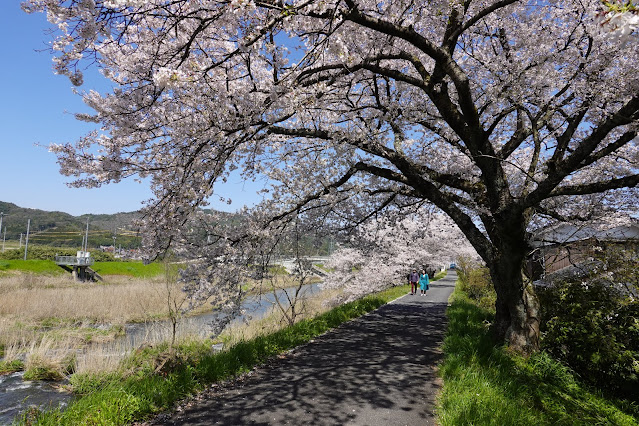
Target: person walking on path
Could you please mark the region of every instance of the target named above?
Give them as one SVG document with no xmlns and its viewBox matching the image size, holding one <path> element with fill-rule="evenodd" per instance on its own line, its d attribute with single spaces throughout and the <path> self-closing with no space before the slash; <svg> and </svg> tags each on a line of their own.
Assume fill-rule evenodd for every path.
<svg viewBox="0 0 639 426">
<path fill-rule="evenodd" d="M 419 283 L 422 297 L 423 296 L 424 296 L 429 288 L 429 276 L 426 272 L 425 270 L 422 270 L 419 276 Z"/>
<path fill-rule="evenodd" d="M 416 269 L 413 269 L 411 273 L 409 274 L 408 278 L 410 283 L 411 289 L 411 295 L 416 294 L 419 280 L 419 274 L 418 274 Z"/>
</svg>

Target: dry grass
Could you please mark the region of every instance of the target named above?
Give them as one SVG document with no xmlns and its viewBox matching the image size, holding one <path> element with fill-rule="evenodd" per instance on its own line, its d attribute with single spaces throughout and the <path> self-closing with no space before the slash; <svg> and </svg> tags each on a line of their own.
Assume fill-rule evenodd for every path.
<svg viewBox="0 0 639 426">
<path fill-rule="evenodd" d="M 13 343 L 4 347 L 3 358 L 4 361 L 9 362 L 22 359 L 21 355 L 25 352 L 25 346 L 17 342 L 13 342 Z"/>
<path fill-rule="evenodd" d="M 80 373 L 100 373 L 117 371 L 124 359 L 137 349 L 149 345 L 153 346 L 164 342 L 171 341 L 171 331 L 169 326 L 165 324 L 153 324 L 153 326 L 147 326 L 144 334 L 133 337 L 135 338 L 119 339 L 108 342 L 92 344 L 86 347 L 77 357 L 75 367 L 75 372 Z M 202 334 L 203 328 L 186 318 L 180 322 L 177 332 L 180 341 L 196 338 L 208 337 Z"/>
<path fill-rule="evenodd" d="M 231 324 L 219 337 L 228 347 L 241 341 L 249 340 L 259 336 L 269 334 L 284 328 L 289 325 L 283 313 L 277 306 L 273 306 L 267 314 L 260 318 L 247 322 L 239 322 Z M 341 291 L 339 290 L 325 290 L 301 301 L 297 308 L 300 310 L 295 322 L 311 318 L 329 310 L 332 308 L 331 303 Z"/>
<path fill-rule="evenodd" d="M 135 279 L 124 277 L 108 277 L 107 283 L 78 283 L 66 276 L 50 276 L 27 274 L 13 274 L 0 278 L 0 317 L 29 322 L 55 318 L 71 321 L 92 321 L 98 323 L 118 324 L 144 320 L 165 315 L 167 310 L 166 287 L 162 277 L 154 279 Z"/>
<path fill-rule="evenodd" d="M 294 287 L 299 285 L 299 279 L 291 275 L 275 275 L 267 279 L 261 280 L 249 280 L 244 290 L 249 294 L 262 294 L 270 292 L 276 289 L 282 289 Z M 305 284 L 310 284 L 317 283 L 321 281 L 318 277 L 312 276 L 313 277 L 306 277 Z"/>
<path fill-rule="evenodd" d="M 50 337 L 45 336 L 38 342 L 32 342 L 26 353 L 25 368 L 26 372 L 24 376 L 29 377 L 29 372 L 35 372 L 33 379 L 42 379 L 40 378 L 53 379 L 62 378 L 72 366 L 74 362 L 75 352 L 70 342 L 64 342 L 64 344 Z"/>
<path fill-rule="evenodd" d="M 149 322 L 168 317 L 167 296 L 183 297 L 176 283 L 168 287 L 164 276 L 151 279 L 142 279 L 119 276 L 107 276 L 104 283 L 76 283 L 68 276 L 49 276 L 24 273 L 10 273 L 0 277 L 0 345 L 4 348 L 5 360 L 23 359 L 27 370 L 44 370 L 61 373 L 71 368 L 78 373 L 115 371 L 123 359 L 140 346 L 171 341 L 171 329 L 168 323 L 159 323 L 149 326 Z M 238 323 L 227 329 L 221 340 L 228 344 L 278 330 L 289 324 L 279 308 L 275 307 L 265 317 L 246 323 Z M 297 303 L 297 321 L 328 310 L 327 300 L 333 298 L 334 294 L 326 292 Z M 205 328 L 188 318 L 181 318 L 178 323 L 177 335 L 179 340 L 208 337 Z M 252 292 L 268 292 L 274 288 L 284 288 L 296 285 L 291 277 L 280 276 L 272 283 L 267 281 L 260 287 L 254 285 Z M 119 339 L 125 323 L 146 322 L 144 334 Z"/>
<path fill-rule="evenodd" d="M 109 369 L 122 358 L 111 355 L 129 352 L 131 342 L 126 343 L 127 349 L 115 347 L 124 343 L 113 343 L 126 323 L 148 321 L 166 317 L 168 311 L 167 298 L 169 290 L 163 276 L 153 279 L 140 279 L 118 276 L 105 277 L 106 283 L 81 283 L 73 281 L 69 276 L 50 276 L 25 273 L 11 273 L 0 277 L 0 346 L 4 347 L 5 359 L 26 359 L 26 369 L 39 367 L 59 371 L 62 359 L 77 355 L 77 368 L 89 370 Z M 182 297 L 175 284 L 171 288 L 172 294 Z M 144 338 L 154 339 L 153 335 Z"/>
</svg>

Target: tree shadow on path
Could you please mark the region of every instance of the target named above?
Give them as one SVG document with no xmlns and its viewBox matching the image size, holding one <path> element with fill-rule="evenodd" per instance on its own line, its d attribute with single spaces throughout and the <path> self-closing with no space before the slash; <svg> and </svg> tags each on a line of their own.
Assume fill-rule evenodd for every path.
<svg viewBox="0 0 639 426">
<path fill-rule="evenodd" d="M 334 330 L 256 370 L 242 379 L 222 385 L 214 385 L 170 418 L 163 417 L 160 424 L 183 425 L 237 425 L 308 424 L 319 425 L 350 424 L 358 425 L 434 424 L 434 399 L 438 387 L 435 367 L 442 357 L 439 349 L 444 337 L 447 301 L 452 289 L 447 279 L 439 284 L 434 284 L 426 297 L 408 295 L 361 318 L 346 323 Z"/>
</svg>

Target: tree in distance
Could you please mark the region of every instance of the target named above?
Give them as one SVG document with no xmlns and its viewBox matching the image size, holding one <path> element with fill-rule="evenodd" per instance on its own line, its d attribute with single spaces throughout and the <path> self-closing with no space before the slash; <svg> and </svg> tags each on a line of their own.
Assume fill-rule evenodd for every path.
<svg viewBox="0 0 639 426">
<path fill-rule="evenodd" d="M 85 63 L 95 63 L 114 86 L 112 93 L 85 91 L 82 95 L 95 114 L 78 114 L 79 119 L 101 124 L 101 129 L 73 144 L 53 145 L 63 174 L 76 176 L 75 186 L 96 186 L 134 175 L 151 178 L 155 198 L 145 206 L 147 249 L 158 251 L 173 243 L 176 250 L 193 250 L 205 277 L 190 282 L 190 292 L 204 295 L 238 279 L 238 260 L 268 252 L 288 225 L 318 221 L 337 232 L 353 229 L 383 214 L 400 215 L 431 203 L 452 219 L 488 266 L 497 295 L 496 316 L 492 328 L 496 339 L 523 353 L 539 350 L 538 302 L 522 270 L 530 249 L 529 238 L 533 231 L 556 222 L 616 218 L 611 212 L 637 212 L 639 95 L 637 34 L 632 18 L 620 28 L 608 25 L 610 14 L 599 0 L 526 1 L 288 0 L 29 0 L 24 6 L 27 11 L 45 11 L 58 32 L 52 47 L 56 71 L 80 86 Z M 215 230 L 199 209 L 215 194 L 215 185 L 237 170 L 246 180 L 265 178 L 265 198 L 239 230 Z M 231 269 L 212 274 L 213 266 L 232 263 Z"/>
</svg>

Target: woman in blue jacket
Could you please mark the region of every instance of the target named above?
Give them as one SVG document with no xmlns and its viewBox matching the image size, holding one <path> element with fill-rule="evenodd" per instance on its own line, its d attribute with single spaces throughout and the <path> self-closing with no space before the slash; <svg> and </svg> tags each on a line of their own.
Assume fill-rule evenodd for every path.
<svg viewBox="0 0 639 426">
<path fill-rule="evenodd" d="M 429 288 L 429 276 L 426 272 L 425 270 L 422 270 L 419 276 L 419 282 L 422 296 L 425 295 L 426 290 L 430 289 Z"/>
</svg>

